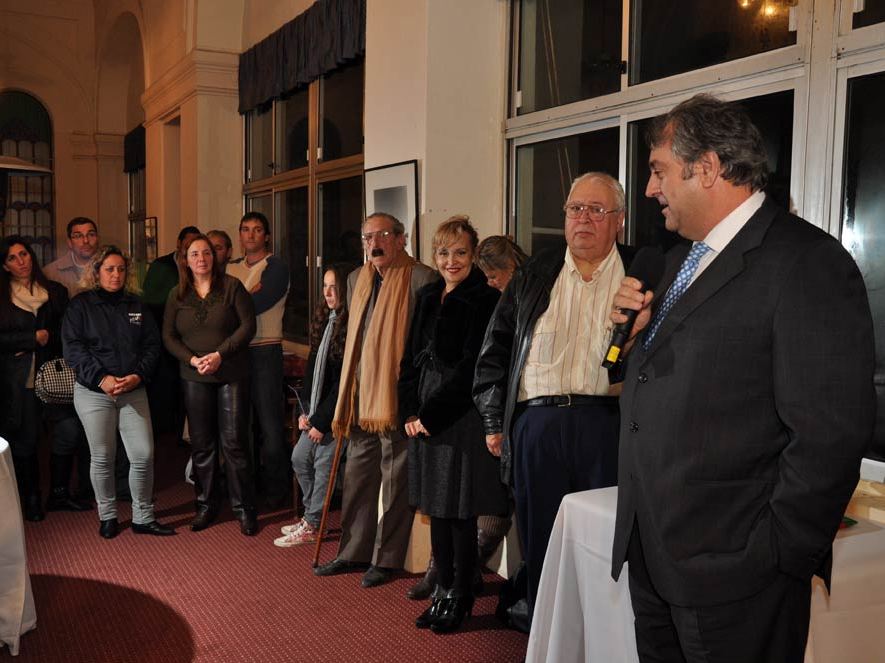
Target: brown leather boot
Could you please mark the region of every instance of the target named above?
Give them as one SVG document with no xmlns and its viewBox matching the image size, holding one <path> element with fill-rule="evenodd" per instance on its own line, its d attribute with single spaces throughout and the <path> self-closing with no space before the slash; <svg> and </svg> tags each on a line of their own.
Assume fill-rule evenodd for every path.
<svg viewBox="0 0 885 663">
<path fill-rule="evenodd" d="M 423 600 L 429 598 L 437 584 L 438 576 L 438 572 L 433 558 L 431 555 L 425 575 L 422 579 L 408 590 L 406 595 L 409 599 L 418 600 Z"/>
</svg>

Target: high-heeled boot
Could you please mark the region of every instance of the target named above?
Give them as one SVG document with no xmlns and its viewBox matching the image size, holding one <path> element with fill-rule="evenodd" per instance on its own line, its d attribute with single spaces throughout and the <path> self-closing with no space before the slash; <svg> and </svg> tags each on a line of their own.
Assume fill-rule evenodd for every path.
<svg viewBox="0 0 885 663">
<path fill-rule="evenodd" d="M 456 631 L 461 625 L 465 619 L 471 616 L 474 603 L 474 596 L 459 589 L 453 589 L 448 591 L 440 603 L 437 616 L 430 625 L 431 630 L 436 633 L 448 633 Z"/>
<path fill-rule="evenodd" d="M 441 603 L 449 591 L 437 585 L 433 591 L 431 597 L 432 598 L 431 605 L 417 618 L 415 623 L 417 628 L 422 629 L 430 628 L 439 615 Z"/>
<path fill-rule="evenodd" d="M 438 573 L 433 556 L 431 556 L 424 577 L 409 589 L 406 594 L 409 599 L 418 600 L 424 600 L 431 596 L 438 581 Z"/>
</svg>

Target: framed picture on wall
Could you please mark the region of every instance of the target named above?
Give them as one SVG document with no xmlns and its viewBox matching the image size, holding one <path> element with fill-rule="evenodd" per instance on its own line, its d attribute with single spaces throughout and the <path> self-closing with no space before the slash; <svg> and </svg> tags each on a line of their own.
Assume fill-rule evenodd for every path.
<svg viewBox="0 0 885 663">
<path fill-rule="evenodd" d="M 379 212 L 391 214 L 404 224 L 406 236 L 406 250 L 414 259 L 419 259 L 418 192 L 417 159 L 366 169 L 364 175 L 366 216 Z"/>
</svg>

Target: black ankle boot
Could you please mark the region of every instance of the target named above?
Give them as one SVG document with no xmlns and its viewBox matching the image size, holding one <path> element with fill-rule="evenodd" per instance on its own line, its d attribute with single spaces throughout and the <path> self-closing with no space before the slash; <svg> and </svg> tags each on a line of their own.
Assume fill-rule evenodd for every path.
<svg viewBox="0 0 885 663">
<path fill-rule="evenodd" d="M 448 633 L 456 631 L 461 625 L 465 619 L 471 616 L 475 597 L 460 590 L 453 589 L 448 591 L 440 603 L 437 616 L 430 625 L 431 630 L 436 633 Z"/>
<path fill-rule="evenodd" d="M 433 557 L 431 556 L 424 577 L 409 589 L 406 594 L 409 599 L 418 600 L 424 600 L 431 596 L 437 583 L 438 577 L 438 572 Z"/>
<path fill-rule="evenodd" d="M 431 605 L 417 618 L 415 623 L 417 628 L 422 629 L 430 628 L 439 615 L 441 604 L 448 591 L 438 585 L 433 589 Z"/>
<path fill-rule="evenodd" d="M 46 510 L 51 512 L 56 511 L 73 511 L 78 512 L 92 510 L 91 504 L 74 499 L 65 487 L 54 487 L 46 501 Z"/>
<path fill-rule="evenodd" d="M 42 500 L 39 492 L 25 497 L 23 503 L 24 519 L 31 522 L 37 522 L 42 521 L 46 518 L 41 504 Z"/>
</svg>

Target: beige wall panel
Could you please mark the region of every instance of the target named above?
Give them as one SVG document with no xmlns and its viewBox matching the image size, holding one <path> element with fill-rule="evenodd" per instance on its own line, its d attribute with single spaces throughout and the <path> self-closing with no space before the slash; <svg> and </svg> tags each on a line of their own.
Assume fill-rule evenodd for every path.
<svg viewBox="0 0 885 663">
<path fill-rule="evenodd" d="M 246 50 L 309 8 L 315 0 L 244 0 L 242 50 Z M 417 3 L 424 0 L 413 0 Z"/>
<path fill-rule="evenodd" d="M 243 34 L 244 7 L 245 0 L 202 0 L 197 3 L 196 28 L 196 48 L 240 53 Z"/>
<path fill-rule="evenodd" d="M 186 38 L 188 0 L 152 0 L 143 3 L 145 39 L 148 55 L 148 70 L 150 74 L 147 80 L 148 85 L 152 84 L 181 60 L 189 51 Z"/>
<path fill-rule="evenodd" d="M 237 97 L 232 96 L 204 96 L 199 99 L 198 106 L 199 122 L 197 126 L 198 141 L 201 146 L 197 168 L 197 178 L 198 182 L 197 201 L 200 229 L 205 232 L 212 229 L 224 229 L 235 239 L 239 220 L 242 213 L 242 183 L 243 177 L 242 122 L 237 111 Z"/>
</svg>

